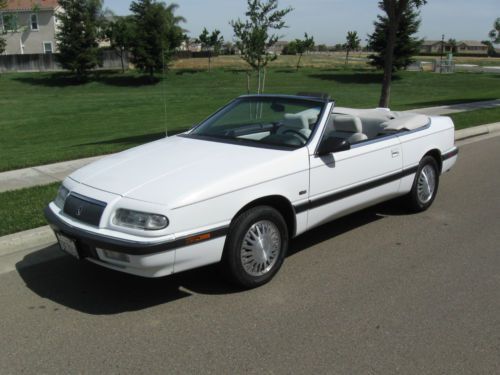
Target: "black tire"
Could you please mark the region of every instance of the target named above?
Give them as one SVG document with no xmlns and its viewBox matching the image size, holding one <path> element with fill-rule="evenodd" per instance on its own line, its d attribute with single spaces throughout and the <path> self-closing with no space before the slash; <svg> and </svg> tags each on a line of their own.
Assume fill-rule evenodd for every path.
<svg viewBox="0 0 500 375">
<path fill-rule="evenodd" d="M 284 260 L 288 247 L 289 240 L 287 225 L 282 215 L 274 208 L 267 206 L 256 206 L 238 215 L 232 222 L 225 244 L 223 260 L 223 265 L 227 275 L 231 281 L 244 288 L 250 289 L 260 286 L 270 281 L 279 270 Z M 245 267 L 250 267 L 250 262 L 243 263 L 243 253 L 248 251 L 242 249 L 243 245 L 248 246 L 249 242 L 247 240 L 251 228 L 261 227 L 265 224 L 272 234 L 272 239 L 276 240 L 279 234 L 279 246 L 273 241 L 273 251 L 278 253 L 274 256 L 265 257 L 264 266 L 269 262 L 269 269 L 265 268 L 262 275 L 250 274 Z M 251 254 L 248 258 L 254 259 Z"/>
<path fill-rule="evenodd" d="M 408 196 L 407 201 L 410 209 L 414 212 L 422 212 L 428 209 L 432 204 L 437 194 L 438 189 L 439 185 L 439 177 L 440 173 L 437 161 L 431 156 L 425 156 L 421 161 L 419 165 L 411 191 Z M 421 178 L 423 178 L 424 168 L 428 172 L 430 167 L 433 171 L 434 175 L 434 185 L 433 190 L 431 195 L 425 199 L 419 193 L 419 182 Z"/>
</svg>

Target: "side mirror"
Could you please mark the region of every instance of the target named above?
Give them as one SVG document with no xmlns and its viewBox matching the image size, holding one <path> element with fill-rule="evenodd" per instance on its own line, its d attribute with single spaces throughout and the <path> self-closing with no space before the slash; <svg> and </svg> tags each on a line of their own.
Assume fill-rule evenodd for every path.
<svg viewBox="0 0 500 375">
<path fill-rule="evenodd" d="M 351 146 L 349 142 L 345 139 L 331 136 L 324 139 L 320 144 L 317 153 L 318 156 L 323 156 L 331 153 L 349 150 Z"/>
</svg>

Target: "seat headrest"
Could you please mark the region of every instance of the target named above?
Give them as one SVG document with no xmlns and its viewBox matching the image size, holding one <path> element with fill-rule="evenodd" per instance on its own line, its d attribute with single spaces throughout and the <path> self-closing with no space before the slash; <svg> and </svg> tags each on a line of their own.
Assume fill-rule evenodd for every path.
<svg viewBox="0 0 500 375">
<path fill-rule="evenodd" d="M 334 117 L 334 127 L 335 131 L 343 132 L 356 133 L 362 133 L 362 123 L 359 117 L 349 115 L 339 114 L 335 114 Z"/>
<path fill-rule="evenodd" d="M 309 129 L 309 122 L 307 117 L 303 115 L 299 114 L 285 114 L 284 117 L 284 125 L 289 128 L 302 129 Z"/>
</svg>

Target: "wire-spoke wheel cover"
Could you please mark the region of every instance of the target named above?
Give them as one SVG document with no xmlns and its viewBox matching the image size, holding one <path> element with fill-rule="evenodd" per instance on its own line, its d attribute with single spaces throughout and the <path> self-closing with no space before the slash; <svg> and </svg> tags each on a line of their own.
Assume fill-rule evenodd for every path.
<svg viewBox="0 0 500 375">
<path fill-rule="evenodd" d="M 424 204 L 428 203 L 433 197 L 436 185 L 436 171 L 431 165 L 427 164 L 422 169 L 418 179 L 417 186 L 417 192 L 419 200 Z"/>
<path fill-rule="evenodd" d="M 280 254 L 282 241 L 280 232 L 277 226 L 272 222 L 268 220 L 262 220 L 253 224 L 248 230 L 243 238 L 240 255 L 242 265 L 246 273 L 255 277 L 262 276 L 268 273 L 276 263 Z"/>
</svg>

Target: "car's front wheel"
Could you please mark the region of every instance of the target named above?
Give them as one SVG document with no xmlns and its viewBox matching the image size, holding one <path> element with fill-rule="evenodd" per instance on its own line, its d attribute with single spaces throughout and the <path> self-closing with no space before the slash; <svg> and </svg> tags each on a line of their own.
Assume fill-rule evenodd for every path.
<svg viewBox="0 0 500 375">
<path fill-rule="evenodd" d="M 431 156 L 425 156 L 421 161 L 410 193 L 408 199 L 410 207 L 413 211 L 420 212 L 427 210 L 432 204 L 437 194 L 439 183 L 439 169 L 436 160 Z"/>
<path fill-rule="evenodd" d="M 253 288 L 264 284 L 271 280 L 281 267 L 288 247 L 288 231 L 286 223 L 281 214 L 274 208 L 267 206 L 257 206 L 246 211 L 237 216 L 231 225 L 225 247 L 223 260 L 227 273 L 234 282 L 245 288 Z"/>
</svg>

